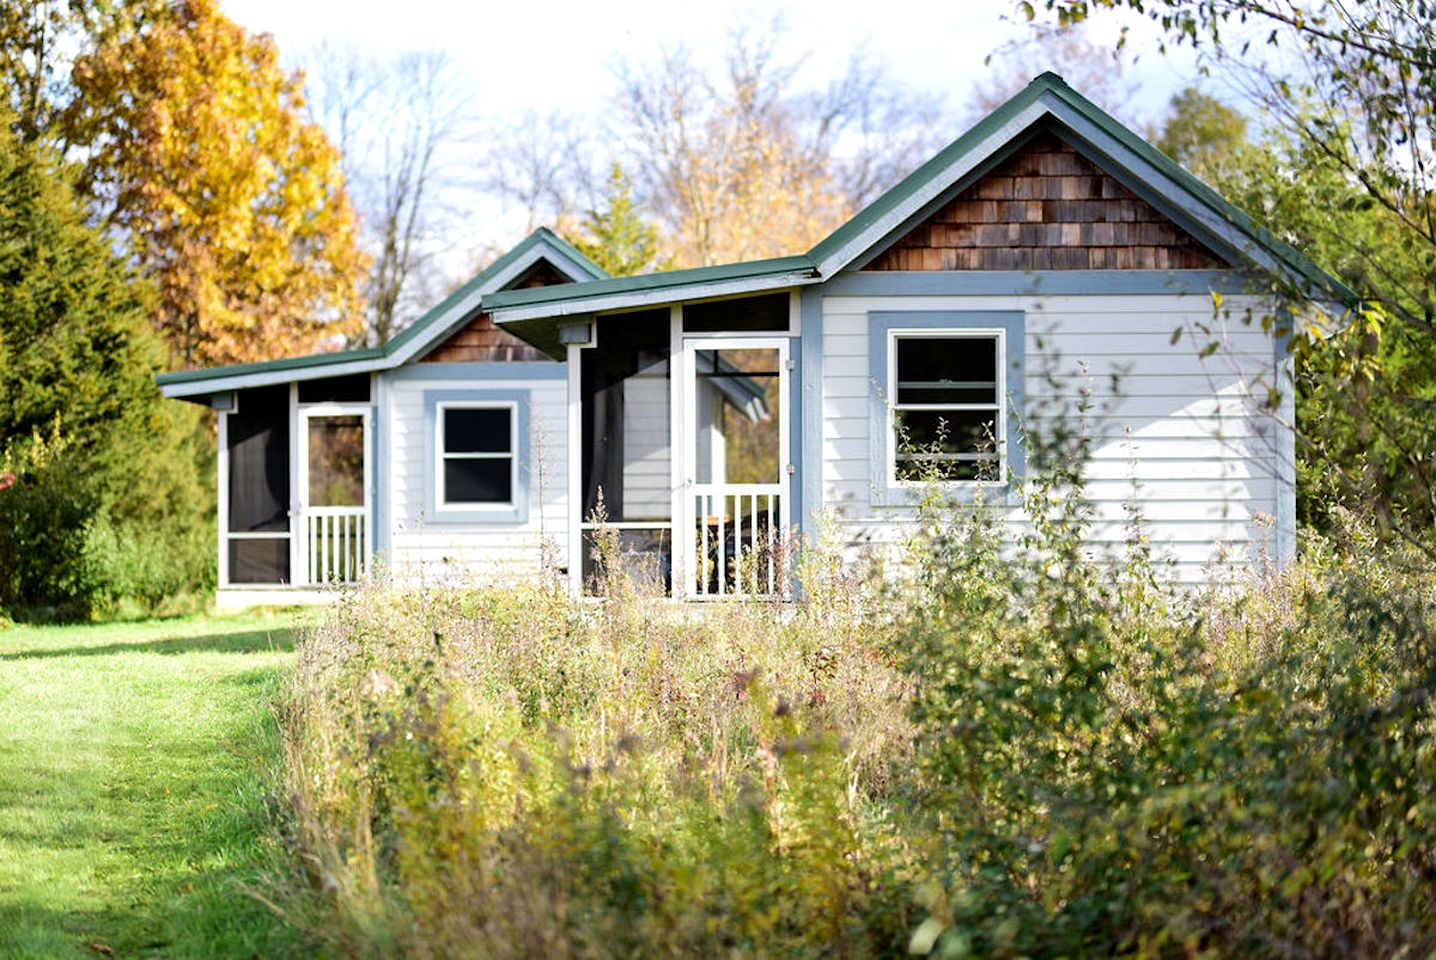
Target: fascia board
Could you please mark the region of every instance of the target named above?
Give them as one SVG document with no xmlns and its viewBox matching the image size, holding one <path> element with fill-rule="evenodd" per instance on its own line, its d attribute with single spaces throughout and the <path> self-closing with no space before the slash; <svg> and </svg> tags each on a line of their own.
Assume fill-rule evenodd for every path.
<svg viewBox="0 0 1436 960">
<path fill-rule="evenodd" d="M 821 282 L 809 269 L 762 276 L 696 283 L 691 285 L 679 285 L 545 302 L 528 305 L 496 306 L 489 313 L 496 323 L 502 324 L 526 320 L 545 319 L 591 314 L 603 311 L 661 305 L 684 301 L 782 289 Z"/>
<path fill-rule="evenodd" d="M 190 399 L 220 392 L 377 371 L 393 365 L 386 357 L 303 367 L 292 367 L 235 374 L 221 374 L 211 377 L 172 383 L 160 383 L 161 394 L 167 398 Z"/>
</svg>

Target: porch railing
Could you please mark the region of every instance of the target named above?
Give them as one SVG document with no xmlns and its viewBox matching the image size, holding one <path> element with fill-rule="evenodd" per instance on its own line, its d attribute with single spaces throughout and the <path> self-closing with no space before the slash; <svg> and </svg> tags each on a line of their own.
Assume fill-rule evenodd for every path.
<svg viewBox="0 0 1436 960">
<path fill-rule="evenodd" d="M 364 507 L 332 507 L 310 507 L 306 512 L 306 532 L 307 582 L 312 585 L 356 583 L 363 576 L 369 551 L 368 534 Z"/>
<path fill-rule="evenodd" d="M 782 484 L 723 484 L 694 487 L 696 553 L 693 586 L 698 597 L 728 596 L 770 596 L 785 590 L 782 551 Z"/>
</svg>

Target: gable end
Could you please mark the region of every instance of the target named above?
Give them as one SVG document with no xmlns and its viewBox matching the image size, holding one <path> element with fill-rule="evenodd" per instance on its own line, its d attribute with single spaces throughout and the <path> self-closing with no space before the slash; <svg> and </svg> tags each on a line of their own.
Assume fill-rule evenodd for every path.
<svg viewBox="0 0 1436 960">
<path fill-rule="evenodd" d="M 954 271 L 1219 269 L 1228 266 L 1224 260 L 1053 132 L 1042 131 L 862 267 L 866 271 Z"/>
<path fill-rule="evenodd" d="M 481 313 L 443 341 L 422 358 L 420 362 L 527 362 L 549 360 L 548 356 L 515 335 L 495 325 L 488 313 Z M 541 258 L 504 286 L 503 290 L 531 289 L 574 282 L 545 258 Z"/>
<path fill-rule="evenodd" d="M 479 362 L 520 362 L 549 360 L 548 356 L 511 333 L 495 326 L 488 314 L 480 314 L 449 337 L 421 359 L 424 363 Z"/>
</svg>

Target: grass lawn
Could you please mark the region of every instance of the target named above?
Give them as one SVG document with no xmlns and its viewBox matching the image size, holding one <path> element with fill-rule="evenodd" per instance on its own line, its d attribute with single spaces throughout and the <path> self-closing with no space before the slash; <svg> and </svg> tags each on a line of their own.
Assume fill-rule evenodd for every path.
<svg viewBox="0 0 1436 960">
<path fill-rule="evenodd" d="M 292 659 L 294 615 L 272 613 L 104 625 L 0 629 L 0 958 L 101 956 L 240 957 L 285 955 L 298 946 L 281 921 L 247 892 L 275 855 L 260 814 L 277 760 L 278 740 L 271 711 L 272 693 Z"/>
</svg>

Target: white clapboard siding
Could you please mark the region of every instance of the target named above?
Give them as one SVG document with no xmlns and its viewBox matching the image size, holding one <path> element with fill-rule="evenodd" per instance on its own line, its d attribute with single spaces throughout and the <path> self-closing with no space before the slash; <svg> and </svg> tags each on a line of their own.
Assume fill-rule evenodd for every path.
<svg viewBox="0 0 1436 960">
<path fill-rule="evenodd" d="M 667 517 L 671 512 L 672 483 L 668 407 L 670 386 L 665 366 L 624 380 L 623 501 L 624 518 Z"/>
<path fill-rule="evenodd" d="M 1094 521 L 1088 535 L 1094 550 L 1117 549 L 1131 538 L 1133 505 L 1166 576 L 1177 582 L 1203 582 L 1224 565 L 1236 569 L 1250 566 L 1270 544 L 1272 520 L 1292 471 L 1279 460 L 1284 426 L 1269 411 L 1269 389 L 1278 384 L 1272 339 L 1259 322 L 1243 322 L 1249 311 L 1260 318 L 1263 305 L 1248 298 L 1229 298 L 1221 315 L 1207 296 L 909 297 L 831 297 L 823 299 L 821 448 L 823 506 L 832 513 L 855 555 L 898 542 L 911 527 L 912 508 L 872 503 L 873 448 L 871 404 L 877 390 L 869 357 L 868 313 L 903 311 L 1023 311 L 1026 319 L 1024 429 L 1041 434 L 1060 424 L 1075 424 L 1079 401 L 1089 405 L 1083 426 L 1094 442 L 1085 491 Z M 1019 506 L 1002 506 L 997 512 L 1014 542 L 1028 527 Z M 1219 346 L 1207 357 L 1198 354 L 1210 342 Z"/>
<path fill-rule="evenodd" d="M 556 379 L 484 381 L 480 380 L 397 381 L 390 391 L 389 409 L 384 419 L 390 426 L 389 566 L 397 578 L 412 584 L 490 583 L 513 580 L 537 574 L 547 554 L 562 563 L 568 528 L 566 380 Z M 480 390 L 529 391 L 528 429 L 529 433 L 528 521 L 524 522 L 460 523 L 436 520 L 426 514 L 426 486 L 435 482 L 433 465 L 428 463 L 424 391 Z"/>
</svg>

